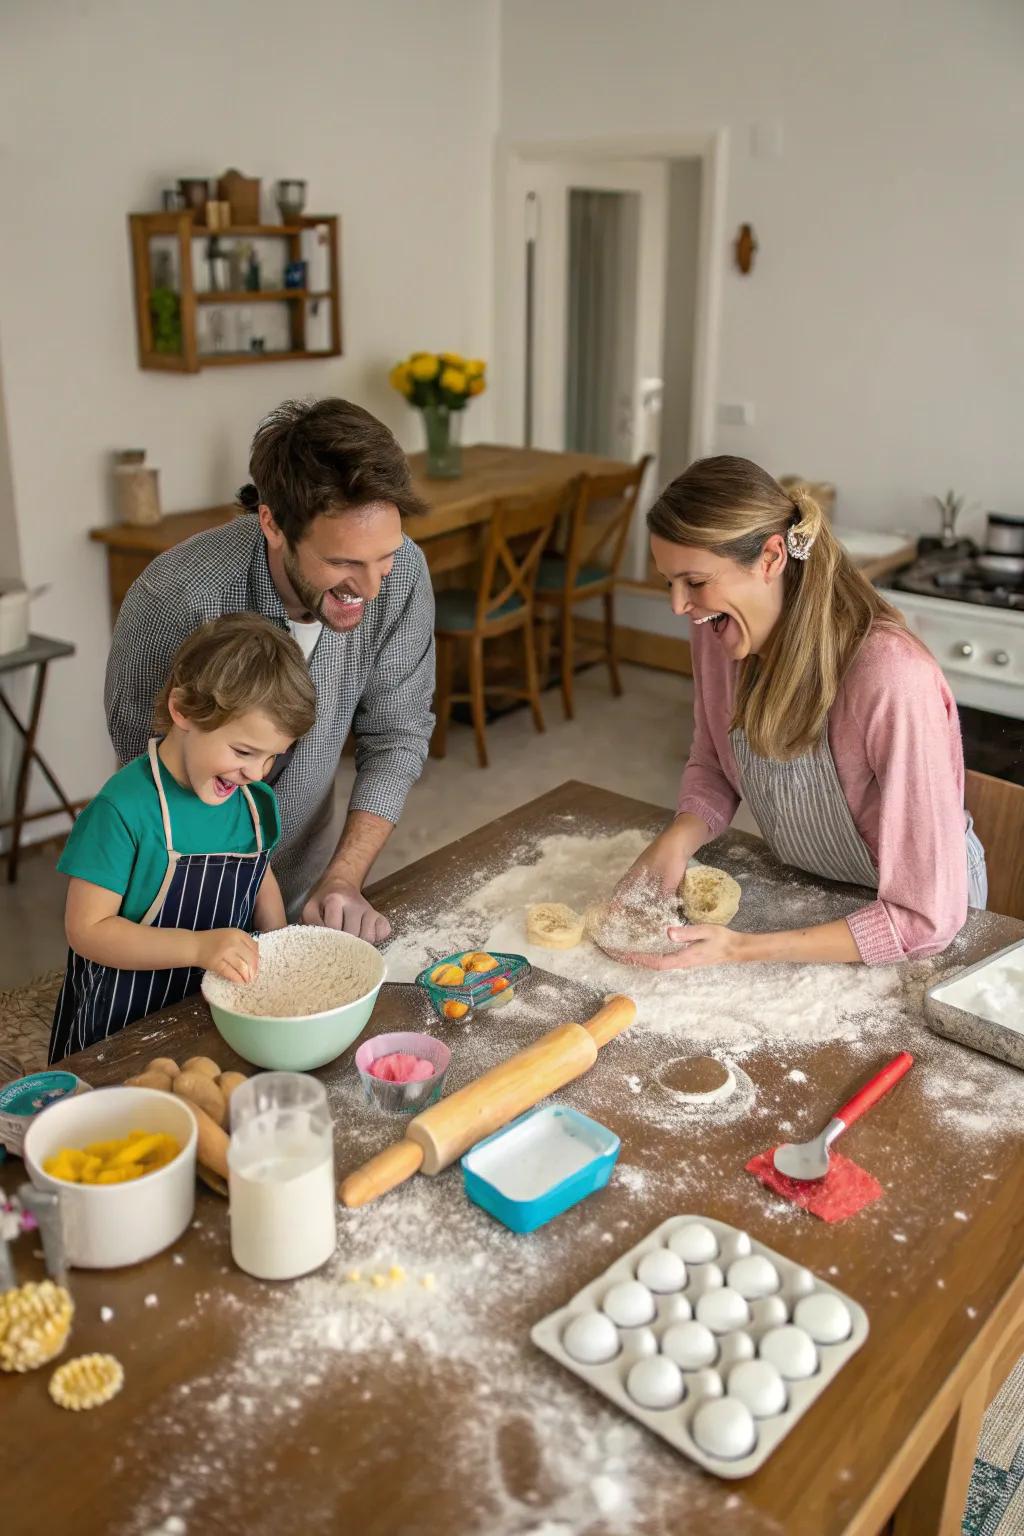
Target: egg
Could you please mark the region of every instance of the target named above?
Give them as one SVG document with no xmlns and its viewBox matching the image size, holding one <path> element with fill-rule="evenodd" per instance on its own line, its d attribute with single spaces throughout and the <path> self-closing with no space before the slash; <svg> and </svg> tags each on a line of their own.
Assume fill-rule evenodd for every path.
<svg viewBox="0 0 1024 1536">
<path fill-rule="evenodd" d="M 612 1286 L 603 1299 L 602 1306 L 604 1311 L 612 1321 L 622 1327 L 638 1327 L 649 1323 L 654 1319 L 656 1309 L 652 1295 L 647 1286 L 637 1281 L 625 1281 Z"/>
<path fill-rule="evenodd" d="M 567 1353 L 577 1362 L 585 1364 L 600 1364 L 612 1359 L 619 1353 L 619 1338 L 617 1330 L 609 1318 L 598 1312 L 587 1312 L 572 1319 L 564 1331 L 562 1342 Z"/>
<path fill-rule="evenodd" d="M 638 1361 L 629 1371 L 626 1382 L 626 1389 L 630 1397 L 643 1408 L 659 1410 L 675 1406 L 683 1400 L 686 1390 L 681 1370 L 673 1361 L 662 1354 Z"/>
<path fill-rule="evenodd" d="M 728 1286 L 706 1292 L 697 1299 L 695 1317 L 715 1334 L 724 1334 L 743 1326 L 749 1321 L 749 1310 L 746 1302 L 739 1292 Z"/>
<path fill-rule="evenodd" d="M 623 1362 L 627 1364 L 653 1356 L 658 1353 L 658 1344 L 656 1336 L 651 1328 L 644 1327 L 630 1330 L 622 1340 L 622 1352 Z"/>
<path fill-rule="evenodd" d="M 716 1263 L 710 1262 L 692 1266 L 689 1273 L 689 1288 L 691 1293 L 695 1298 L 710 1291 L 724 1286 L 725 1280 L 722 1270 Z"/>
<path fill-rule="evenodd" d="M 801 1298 L 794 1311 L 794 1322 L 806 1331 L 817 1344 L 833 1344 L 848 1338 L 852 1327 L 852 1322 L 848 1308 L 840 1298 L 828 1292 L 820 1292 Z"/>
<path fill-rule="evenodd" d="M 711 1368 L 702 1368 L 690 1375 L 688 1386 L 688 1395 L 698 1401 L 708 1398 L 721 1398 L 725 1391 L 723 1380 L 718 1370 Z"/>
<path fill-rule="evenodd" d="M 760 1357 L 775 1366 L 786 1380 L 802 1380 L 814 1375 L 818 1364 L 815 1346 L 808 1334 L 802 1328 L 792 1325 L 786 1325 L 772 1329 L 762 1338 L 759 1348 Z"/>
<path fill-rule="evenodd" d="M 764 1255 L 751 1255 L 737 1258 L 729 1267 L 727 1274 L 727 1283 L 748 1301 L 774 1294 L 780 1289 L 780 1278 L 773 1264 Z"/>
<path fill-rule="evenodd" d="M 721 1399 L 706 1401 L 697 1409 L 690 1427 L 694 1441 L 706 1454 L 726 1460 L 736 1460 L 749 1454 L 756 1447 L 757 1431 L 753 1418 L 747 1406 L 737 1399 L 727 1396 Z"/>
<path fill-rule="evenodd" d="M 810 1270 L 802 1266 L 797 1266 L 792 1270 L 787 1279 L 784 1289 L 786 1295 L 791 1304 L 801 1297 L 811 1294 L 816 1288 L 815 1278 Z"/>
<path fill-rule="evenodd" d="M 667 1249 L 659 1248 L 644 1255 L 637 1268 L 637 1279 L 653 1291 L 662 1294 L 680 1291 L 686 1286 L 687 1273 L 684 1261 L 676 1254 Z"/>
<path fill-rule="evenodd" d="M 750 1304 L 751 1325 L 762 1332 L 782 1326 L 789 1321 L 789 1313 L 786 1303 L 780 1295 L 759 1298 Z"/>
<path fill-rule="evenodd" d="M 669 1239 L 668 1247 L 687 1263 L 700 1264 L 714 1260 L 718 1255 L 718 1243 L 714 1232 L 705 1224 L 698 1222 L 690 1222 L 675 1231 Z"/>
<path fill-rule="evenodd" d="M 661 1340 L 661 1352 L 684 1370 L 696 1370 L 712 1364 L 717 1357 L 718 1349 L 714 1336 L 704 1324 L 692 1320 L 674 1324 L 667 1329 Z"/>
<path fill-rule="evenodd" d="M 719 1339 L 719 1367 L 726 1372 L 738 1363 L 752 1359 L 755 1354 L 754 1342 L 746 1331 L 735 1331 Z"/>
<path fill-rule="evenodd" d="M 682 1294 L 660 1297 L 658 1305 L 658 1312 L 659 1320 L 663 1323 L 669 1324 L 688 1320 L 692 1318 L 693 1313 L 691 1304 L 686 1296 Z"/>
<path fill-rule="evenodd" d="M 745 1404 L 755 1418 L 767 1418 L 783 1412 L 787 1402 L 786 1387 L 781 1375 L 774 1365 L 764 1359 L 744 1361 L 738 1364 L 728 1373 L 728 1394 Z"/>
<path fill-rule="evenodd" d="M 730 1264 L 735 1261 L 750 1256 L 752 1252 L 752 1244 L 749 1235 L 744 1231 L 736 1231 L 723 1238 L 722 1247 L 722 1254 L 723 1262 Z"/>
</svg>

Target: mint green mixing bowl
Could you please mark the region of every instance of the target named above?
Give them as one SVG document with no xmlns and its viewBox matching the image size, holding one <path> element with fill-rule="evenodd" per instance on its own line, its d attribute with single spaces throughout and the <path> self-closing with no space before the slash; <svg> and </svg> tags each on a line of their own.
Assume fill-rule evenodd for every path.
<svg viewBox="0 0 1024 1536">
<path fill-rule="evenodd" d="M 334 933 L 336 942 L 358 947 L 372 955 L 373 984 L 363 995 L 345 1004 L 316 1014 L 280 1017 L 247 1014 L 230 1009 L 210 995 L 208 983 L 218 984 L 218 978 L 203 977 L 202 990 L 219 1034 L 237 1054 L 251 1064 L 271 1070 L 309 1071 L 333 1061 L 357 1039 L 368 1023 L 386 973 L 384 960 L 372 945 L 352 935 Z M 311 934 L 323 935 L 327 930 L 310 929 Z M 260 942 L 273 941 L 274 935 L 268 933 Z"/>
</svg>

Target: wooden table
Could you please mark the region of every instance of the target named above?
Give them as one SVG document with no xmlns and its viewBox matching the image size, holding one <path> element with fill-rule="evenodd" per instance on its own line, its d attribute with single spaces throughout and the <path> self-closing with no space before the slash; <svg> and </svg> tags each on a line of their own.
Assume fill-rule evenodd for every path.
<svg viewBox="0 0 1024 1536">
<path fill-rule="evenodd" d="M 463 449 L 463 476 L 450 480 L 430 479 L 426 474 L 426 453 L 409 455 L 415 487 L 431 509 L 424 518 L 407 521 L 406 532 L 424 548 L 432 575 L 442 575 L 473 563 L 480 550 L 480 527 L 487 522 L 496 497 L 547 493 L 567 485 L 580 473 L 603 473 L 624 467 L 619 461 L 579 453 L 563 453 L 509 446 L 476 443 Z M 239 514 L 235 505 L 225 505 L 169 515 L 151 526 L 115 525 L 91 530 L 89 538 L 106 546 L 112 622 L 129 587 L 155 556 L 197 533 L 223 524 Z"/>
<path fill-rule="evenodd" d="M 68 642 L 32 634 L 27 645 L 17 650 L 0 655 L 0 676 L 32 667 L 35 674 L 27 722 L 23 722 L 0 686 L 0 706 L 15 728 L 22 744 L 16 778 L 14 809 L 12 819 L 0 821 L 0 831 L 11 829 L 11 836 L 7 859 L 7 877 L 10 884 L 16 883 L 19 864 L 22 832 L 26 821 L 41 820 L 62 812 L 74 823 L 76 814 L 85 802 L 71 803 L 53 771 L 38 749 L 37 742 L 49 665 L 54 660 L 75 655 L 75 646 Z M 58 804 L 31 812 L 26 811 L 29 782 L 33 763 L 37 764 L 57 798 Z"/>
<path fill-rule="evenodd" d="M 464 1201 L 457 1170 L 409 1186 L 362 1213 L 341 1213 L 335 1278 L 274 1287 L 253 1282 L 230 1265 L 225 1204 L 201 1190 L 194 1226 L 172 1252 L 123 1273 L 74 1272 L 75 1351 L 112 1349 L 125 1363 L 126 1389 L 109 1407 L 67 1419 L 46 1399 L 47 1370 L 2 1383 L 6 1533 L 75 1530 L 138 1534 L 177 1513 L 191 1532 L 339 1532 L 373 1536 L 491 1536 L 547 1530 L 597 1536 L 625 1531 L 655 1536 L 876 1536 L 893 1514 L 899 1536 L 957 1534 L 982 1411 L 1024 1318 L 1024 1124 L 981 1138 L 951 1135 L 936 1108 L 967 1077 L 987 1096 L 1021 1081 L 1012 1069 L 938 1039 L 913 1018 L 890 1043 L 914 1051 L 917 1065 L 890 1099 L 857 1127 L 855 1156 L 887 1185 L 884 1199 L 846 1224 L 829 1227 L 774 1201 L 742 1168 L 786 1113 L 809 1131 L 888 1050 L 888 1040 L 867 1054 L 848 1045 L 767 1047 L 743 1059 L 765 1113 L 749 1121 L 706 1118 L 683 1134 L 649 1111 L 659 1069 L 686 1048 L 686 1037 L 624 1036 L 561 1098 L 595 1114 L 622 1136 L 623 1154 L 611 1185 L 530 1237 L 516 1238 Z M 703 1211 L 736 1225 L 847 1289 L 869 1312 L 870 1338 L 756 1476 L 729 1484 L 703 1474 L 530 1347 L 528 1329 L 670 1214 Z M 523 859 L 524 844 L 546 833 L 657 829 L 667 812 L 583 785 L 568 784 L 381 882 L 372 893 L 400 931 L 414 913 L 450 911 L 453 890 Z M 156 1054 L 208 1053 L 232 1061 L 200 1003 L 187 1002 L 69 1061 L 92 1084 L 118 1081 Z M 589 1003 L 549 976 L 534 976 L 533 991 L 478 1026 L 449 1028 L 458 1082 Z M 322 1073 L 334 1106 L 338 1168 L 346 1171 L 394 1136 L 363 1108 L 348 1055 Z M 709 852 L 709 861 L 748 872 L 739 926 L 765 927 L 777 909 L 777 892 L 794 890 L 755 839 L 729 832 Z M 1022 923 L 974 913 L 957 943 L 955 959 L 970 962 L 1024 934 Z M 423 1001 L 406 987 L 385 986 L 369 1031 L 424 1026 Z M 392 1261 L 406 1264 L 408 1295 L 341 1280 L 349 1263 L 384 1272 Z M 620 1524 L 598 1518 L 594 1496 L 628 1476 L 632 1503 Z M 797 884 L 827 916 L 858 898 L 807 879 Z M 426 1264 L 439 1272 L 434 1293 L 416 1285 Z M 310 1316 L 327 1308 L 322 1332 L 310 1333 Z M 799 1067 L 810 1081 L 798 1090 L 789 1074 Z"/>
</svg>

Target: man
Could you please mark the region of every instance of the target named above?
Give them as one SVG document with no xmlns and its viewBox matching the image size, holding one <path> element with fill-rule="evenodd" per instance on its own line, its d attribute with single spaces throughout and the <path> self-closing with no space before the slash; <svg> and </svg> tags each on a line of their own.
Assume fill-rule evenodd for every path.
<svg viewBox="0 0 1024 1536">
<path fill-rule="evenodd" d="M 156 558 L 130 588 L 118 615 L 106 674 L 105 707 L 111 740 L 122 764 L 144 752 L 152 729 L 153 703 L 167 679 L 171 657 L 184 638 L 201 624 L 226 612 L 253 611 L 292 631 L 304 651 L 317 694 L 317 722 L 271 774 L 282 816 L 282 836 L 272 862 L 290 915 L 382 942 L 391 926 L 362 896 L 362 887 L 422 769 L 434 723 L 430 708 L 434 688 L 433 595 L 423 553 L 402 531 L 402 519 L 426 510 L 411 486 L 408 464 L 392 433 L 365 410 L 342 399 L 284 403 L 261 423 L 252 442 L 249 484 L 238 495 L 247 515 L 187 540 Z M 356 778 L 340 839 L 333 813 L 335 774 L 350 727 L 355 737 Z"/>
</svg>

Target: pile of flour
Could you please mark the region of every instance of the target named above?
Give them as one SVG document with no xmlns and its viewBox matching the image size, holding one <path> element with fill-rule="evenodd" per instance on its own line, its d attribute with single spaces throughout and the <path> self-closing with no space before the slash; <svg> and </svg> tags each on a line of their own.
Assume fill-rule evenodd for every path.
<svg viewBox="0 0 1024 1536">
<path fill-rule="evenodd" d="M 382 969 L 379 956 L 367 945 L 348 935 L 324 928 L 293 925 L 259 937 L 259 968 L 256 978 L 246 984 L 232 982 L 207 972 L 203 989 L 208 1001 L 236 1013 L 257 1017 L 288 1018 L 306 1017 L 340 1007 L 364 997 L 380 980 Z"/>
</svg>

